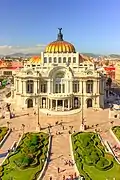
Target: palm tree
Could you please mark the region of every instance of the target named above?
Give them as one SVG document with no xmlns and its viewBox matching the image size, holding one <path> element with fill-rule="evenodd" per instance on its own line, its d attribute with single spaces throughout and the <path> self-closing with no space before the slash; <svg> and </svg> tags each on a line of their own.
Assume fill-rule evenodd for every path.
<svg viewBox="0 0 120 180">
<path fill-rule="evenodd" d="M 22 124 L 22 129 L 24 135 L 25 125 L 26 124 Z"/>
</svg>

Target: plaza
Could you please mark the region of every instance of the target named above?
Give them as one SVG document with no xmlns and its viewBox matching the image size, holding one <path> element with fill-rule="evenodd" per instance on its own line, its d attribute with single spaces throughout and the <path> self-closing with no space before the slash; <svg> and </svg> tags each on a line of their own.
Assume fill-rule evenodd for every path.
<svg viewBox="0 0 120 180">
<path fill-rule="evenodd" d="M 48 126 L 51 125 L 50 132 L 51 130 L 51 135 L 53 135 L 52 140 L 51 153 L 49 162 L 43 178 L 45 180 L 49 180 L 52 175 L 52 180 L 57 180 L 55 179 L 61 180 L 64 174 L 67 177 L 72 174 L 76 172 L 74 166 L 65 165 L 64 161 L 68 160 L 72 160 L 70 145 L 70 136 L 69 132 L 73 126 L 72 131 L 80 132 L 80 126 L 82 122 L 81 116 L 81 112 L 71 115 L 56 116 L 51 114 L 47 115 L 41 112 L 40 111 L 39 117 L 39 121 L 43 132 L 48 132 Z M 6 153 L 8 149 L 10 149 L 11 146 L 15 140 L 19 139 L 19 135 L 22 134 L 22 124 L 26 125 L 25 126 L 24 132 L 35 132 L 37 128 L 38 122 L 38 116 L 33 114 L 34 110 L 35 109 L 31 108 L 25 112 L 25 109 L 23 112 L 21 111 L 16 112 L 17 117 L 14 118 L 9 120 L 10 124 L 10 128 L 14 129 L 14 130 L 7 140 L 3 146 L 0 151 L 0 155 Z M 101 137 L 106 141 L 108 141 L 112 147 L 116 145 L 116 141 L 114 139 L 111 135 L 109 130 L 112 126 L 111 123 L 111 119 L 109 119 L 108 115 L 109 111 L 108 109 L 97 111 L 92 110 L 94 109 L 87 109 L 84 111 L 85 123 L 90 129 L 86 130 L 89 131 L 94 131 L 96 127 L 96 123 L 97 125 L 97 129 L 99 129 Z M 3 119 L 1 119 L 0 124 L 0 126 L 6 126 L 7 122 L 7 120 Z M 120 121 L 117 119 L 114 120 L 114 125 L 120 125 Z M 60 169 L 60 173 L 58 174 L 57 170 L 58 166 Z M 3 158 L 0 158 L 0 163 L 2 162 Z M 60 125 L 61 121 L 64 128 Z M 56 134 L 56 132 L 60 132 L 60 134 Z M 29 116 L 24 114 L 29 113 Z M 58 125 L 56 125 L 56 122 L 59 122 Z"/>
</svg>

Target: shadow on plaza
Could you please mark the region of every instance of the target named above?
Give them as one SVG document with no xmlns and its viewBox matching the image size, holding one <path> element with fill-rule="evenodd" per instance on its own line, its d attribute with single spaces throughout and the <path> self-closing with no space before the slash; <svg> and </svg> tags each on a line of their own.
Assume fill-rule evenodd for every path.
<svg viewBox="0 0 120 180">
<path fill-rule="evenodd" d="M 0 154 L 0 158 L 6 157 L 6 156 L 8 152 L 7 152 Z"/>
</svg>

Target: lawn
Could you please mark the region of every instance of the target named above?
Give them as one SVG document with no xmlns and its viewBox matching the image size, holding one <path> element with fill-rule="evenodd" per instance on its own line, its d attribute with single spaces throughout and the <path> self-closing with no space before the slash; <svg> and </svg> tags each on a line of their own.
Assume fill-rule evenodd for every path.
<svg viewBox="0 0 120 180">
<path fill-rule="evenodd" d="M 5 162 L 1 168 L 2 178 L 2 180 L 10 180 L 8 179 L 17 180 L 36 180 L 42 169 L 47 155 L 48 148 L 49 138 L 48 134 L 43 133 L 39 132 L 41 133 L 26 133 L 21 141 L 19 146 L 15 152 L 16 153 L 11 153 L 11 154 L 7 160 Z"/>
<path fill-rule="evenodd" d="M 6 127 L 0 127 L 0 141 L 2 141 L 2 140 L 7 133 L 8 132 L 8 128 Z"/>
<path fill-rule="evenodd" d="M 107 180 L 105 179 L 113 180 L 114 176 L 116 179 L 116 180 L 120 180 L 120 165 L 114 160 L 113 156 L 105 152 L 105 150 L 100 141 L 97 135 L 97 134 L 90 132 L 82 132 L 78 133 L 74 133 L 72 136 L 72 141 L 74 157 L 77 167 L 80 173 L 80 174 L 84 176 L 86 180 Z"/>
<path fill-rule="evenodd" d="M 115 126 L 111 128 L 113 129 L 112 130 L 114 134 L 115 134 L 119 141 L 120 139 L 120 126 Z"/>
</svg>

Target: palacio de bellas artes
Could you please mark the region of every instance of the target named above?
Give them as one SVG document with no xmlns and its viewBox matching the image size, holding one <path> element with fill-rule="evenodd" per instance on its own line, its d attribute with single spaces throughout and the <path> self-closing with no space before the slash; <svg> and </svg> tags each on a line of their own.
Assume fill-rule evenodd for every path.
<svg viewBox="0 0 120 180">
<path fill-rule="evenodd" d="M 100 108 L 104 108 L 104 99 L 105 79 L 103 74 L 97 71 L 95 65 L 91 62 L 89 58 L 87 60 L 84 56 L 78 52 L 76 52 L 74 45 L 64 40 L 62 32 L 62 28 L 58 28 L 58 34 L 56 40 L 48 44 L 43 52 L 38 56 L 33 57 L 28 61 L 24 64 L 24 68 L 23 68 L 15 75 L 14 80 L 14 87 L 12 87 L 10 100 L 15 107 L 28 108 L 35 107 L 33 108 L 39 107 L 42 111 L 47 110 L 51 112 L 56 112 L 56 114 L 62 112 L 68 112 L 80 109 L 83 105 L 84 109 L 91 107 L 99 109 Z"/>
</svg>

